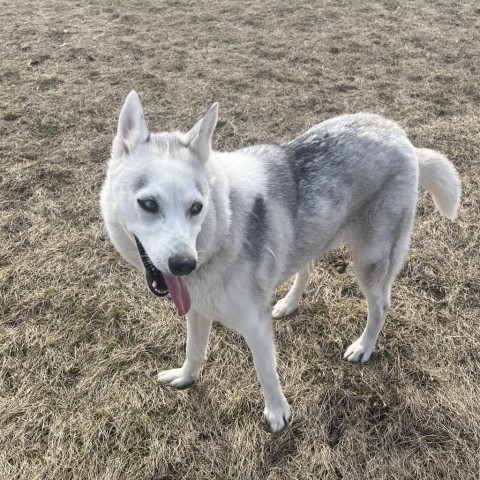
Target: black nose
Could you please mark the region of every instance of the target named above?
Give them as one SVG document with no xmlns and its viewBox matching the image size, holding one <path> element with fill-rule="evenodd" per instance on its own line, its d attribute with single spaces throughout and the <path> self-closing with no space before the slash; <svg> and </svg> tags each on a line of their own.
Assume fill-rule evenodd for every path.
<svg viewBox="0 0 480 480">
<path fill-rule="evenodd" d="M 196 262 L 195 258 L 183 255 L 175 255 L 170 257 L 168 261 L 168 265 L 171 273 L 174 275 L 187 275 L 191 273 L 196 267 Z"/>
</svg>

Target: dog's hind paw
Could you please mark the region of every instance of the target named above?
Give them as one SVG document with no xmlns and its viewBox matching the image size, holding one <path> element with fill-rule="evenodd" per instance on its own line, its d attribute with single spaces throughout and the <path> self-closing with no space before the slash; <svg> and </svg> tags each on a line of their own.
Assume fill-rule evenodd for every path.
<svg viewBox="0 0 480 480">
<path fill-rule="evenodd" d="M 173 369 L 160 372 L 157 377 L 160 382 L 168 384 L 173 387 L 179 389 L 186 388 L 190 386 L 195 382 L 195 378 L 187 372 L 182 368 Z"/>
<path fill-rule="evenodd" d="M 264 414 L 265 418 L 269 425 L 272 432 L 275 433 L 281 431 L 289 422 L 291 418 L 291 411 L 288 403 L 284 400 L 282 403 L 274 407 L 265 407 Z"/>
<path fill-rule="evenodd" d="M 372 353 L 374 349 L 374 345 L 370 345 L 365 343 L 358 339 L 349 346 L 346 351 L 344 355 L 344 359 L 350 362 L 355 363 L 365 363 L 369 360 Z"/>
<path fill-rule="evenodd" d="M 299 302 L 291 298 L 290 299 L 288 295 L 277 302 L 274 307 L 272 311 L 272 318 L 282 318 L 287 316 L 291 314 L 298 308 Z"/>
</svg>

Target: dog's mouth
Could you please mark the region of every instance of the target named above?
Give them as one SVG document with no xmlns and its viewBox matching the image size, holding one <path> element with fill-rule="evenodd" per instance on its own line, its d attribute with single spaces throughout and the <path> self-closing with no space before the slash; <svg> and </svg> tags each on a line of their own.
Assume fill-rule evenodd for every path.
<svg viewBox="0 0 480 480">
<path fill-rule="evenodd" d="M 191 299 L 188 289 L 185 284 L 184 280 L 180 277 L 171 276 L 163 273 L 157 269 L 148 256 L 143 246 L 136 236 L 134 236 L 141 259 L 145 269 L 145 276 L 148 287 L 152 294 L 159 297 L 165 296 L 169 293 L 179 313 L 183 316 L 189 311 L 191 304 Z"/>
</svg>

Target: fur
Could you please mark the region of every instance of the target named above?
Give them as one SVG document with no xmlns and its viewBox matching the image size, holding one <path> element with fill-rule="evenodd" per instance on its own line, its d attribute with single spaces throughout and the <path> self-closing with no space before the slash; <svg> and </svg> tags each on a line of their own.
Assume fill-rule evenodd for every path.
<svg viewBox="0 0 480 480">
<path fill-rule="evenodd" d="M 362 335 L 347 348 L 344 357 L 351 362 L 366 362 L 372 353 L 390 303 L 390 289 L 407 253 L 416 206 L 419 181 L 432 195 L 440 212 L 448 218 L 455 218 L 461 195 L 460 179 L 453 165 L 438 152 L 413 147 L 403 130 L 395 123 L 380 116 L 366 113 L 340 116 L 320 123 L 295 140 L 279 145 L 258 145 L 227 153 L 211 151 L 211 141 L 217 119 L 217 104 L 187 133 L 149 133 L 138 95 L 131 91 L 122 110 L 101 198 L 102 212 L 109 235 L 115 247 L 128 262 L 143 271 L 144 267 L 135 240 L 141 242 L 150 261 L 167 279 L 188 289 L 190 300 L 185 295 L 177 302 L 187 310 L 187 337 L 186 360 L 182 367 L 159 373 L 160 380 L 180 389 L 196 380 L 205 356 L 212 321 L 218 321 L 242 334 L 250 348 L 265 401 L 264 414 L 273 431 L 280 431 L 291 418 L 290 409 L 281 389 L 276 367 L 270 306 L 273 292 L 277 285 L 296 273 L 295 282 L 288 294 L 273 307 L 273 318 L 287 316 L 297 308 L 315 260 L 345 240 L 351 249 L 356 276 L 368 303 L 367 325 Z M 172 278 L 170 269 L 172 257 L 189 259 L 197 266 L 189 275 Z M 159 207 L 156 213 L 146 212 L 141 205 L 147 199 Z M 199 214 L 191 214 L 191 206 L 197 202 L 204 206 Z"/>
</svg>

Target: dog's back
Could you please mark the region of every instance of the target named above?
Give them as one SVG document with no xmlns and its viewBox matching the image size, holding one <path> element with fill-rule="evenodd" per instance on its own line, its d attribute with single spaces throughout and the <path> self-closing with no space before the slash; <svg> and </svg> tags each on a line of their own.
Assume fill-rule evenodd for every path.
<svg viewBox="0 0 480 480">
<path fill-rule="evenodd" d="M 269 258 L 271 272 L 277 272 L 277 282 L 291 275 L 310 259 L 321 256 L 325 251 L 336 246 L 344 237 L 349 227 L 354 223 L 362 222 L 362 218 L 370 215 L 369 210 L 395 192 L 392 198 L 397 210 L 409 206 L 411 211 L 416 202 L 418 163 L 412 146 L 402 130 L 395 123 L 373 114 L 343 115 L 321 123 L 293 141 L 279 145 L 263 145 L 246 148 L 223 157 L 223 164 L 229 176 L 232 193 L 232 208 L 245 210 L 244 220 L 249 226 L 243 234 L 252 241 L 246 243 L 246 252 L 255 252 L 255 261 L 260 264 L 263 257 Z M 255 244 L 249 249 L 250 242 Z"/>
</svg>

